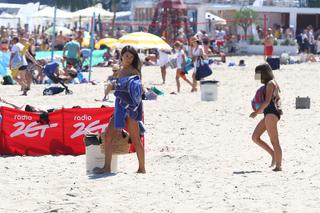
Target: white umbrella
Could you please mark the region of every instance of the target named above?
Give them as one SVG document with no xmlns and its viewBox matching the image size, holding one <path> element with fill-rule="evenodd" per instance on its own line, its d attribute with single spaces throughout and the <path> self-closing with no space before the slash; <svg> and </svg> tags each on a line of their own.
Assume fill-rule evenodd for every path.
<svg viewBox="0 0 320 213">
<path fill-rule="evenodd" d="M 69 29 L 65 27 L 56 26 L 55 29 L 55 33 L 56 31 L 59 35 L 60 30 L 61 31 L 63 35 L 71 35 L 73 32 Z M 53 28 L 54 27 L 51 27 L 49 28 L 44 32 L 50 35 L 52 34 Z"/>
</svg>

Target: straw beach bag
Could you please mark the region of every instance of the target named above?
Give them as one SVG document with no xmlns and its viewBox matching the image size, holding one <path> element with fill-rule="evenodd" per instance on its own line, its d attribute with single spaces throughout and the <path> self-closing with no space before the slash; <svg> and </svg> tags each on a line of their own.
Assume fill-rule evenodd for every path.
<svg viewBox="0 0 320 213">
<path fill-rule="evenodd" d="M 129 153 L 129 149 L 131 144 L 129 135 L 126 131 L 122 130 L 120 135 L 115 136 L 112 140 L 112 154 L 119 154 L 117 155 L 123 154 L 127 154 Z M 105 148 L 105 132 L 102 132 L 100 137 L 101 137 L 102 144 L 101 145 L 101 149 L 104 150 Z"/>
</svg>

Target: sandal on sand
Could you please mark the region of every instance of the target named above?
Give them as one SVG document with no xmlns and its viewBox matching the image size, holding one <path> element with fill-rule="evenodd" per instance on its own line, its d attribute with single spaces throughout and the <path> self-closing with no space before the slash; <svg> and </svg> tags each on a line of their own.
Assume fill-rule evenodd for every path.
<svg viewBox="0 0 320 213">
<path fill-rule="evenodd" d="M 106 171 L 105 172 L 104 168 L 96 167 L 93 169 L 93 173 L 95 174 L 99 174 L 110 173 Z"/>
</svg>

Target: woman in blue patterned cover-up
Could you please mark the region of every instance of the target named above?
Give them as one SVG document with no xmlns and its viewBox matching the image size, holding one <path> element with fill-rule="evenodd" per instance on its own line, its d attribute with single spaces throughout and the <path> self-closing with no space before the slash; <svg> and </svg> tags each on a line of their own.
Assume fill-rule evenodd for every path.
<svg viewBox="0 0 320 213">
<path fill-rule="evenodd" d="M 135 49 L 131 46 L 126 46 L 122 49 L 121 54 L 122 68 L 118 72 L 118 81 L 125 77 L 137 75 L 141 78 L 141 63 L 138 55 Z M 137 172 L 140 173 L 146 173 L 145 166 L 145 156 L 144 149 L 140 140 L 139 127 L 139 123 L 140 115 L 139 118 L 132 118 L 130 113 L 128 111 L 124 121 L 127 123 L 128 130 L 132 142 L 135 146 L 136 151 L 139 163 L 139 166 Z M 96 173 L 111 173 L 112 148 L 112 138 L 119 134 L 117 122 L 118 123 L 119 118 L 117 116 L 116 108 L 114 115 L 110 120 L 108 127 L 106 129 L 105 159 L 105 163 L 104 167 L 100 168 L 95 168 L 94 171 Z M 142 114 L 142 102 L 140 112 Z"/>
</svg>

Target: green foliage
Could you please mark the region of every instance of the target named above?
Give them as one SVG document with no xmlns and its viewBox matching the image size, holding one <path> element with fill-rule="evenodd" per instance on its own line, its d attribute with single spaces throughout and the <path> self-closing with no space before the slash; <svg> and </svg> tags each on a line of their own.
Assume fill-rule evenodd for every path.
<svg viewBox="0 0 320 213">
<path fill-rule="evenodd" d="M 295 46 L 296 45 L 296 41 L 293 39 L 286 39 L 280 43 L 280 45 L 285 46 Z"/>
<path fill-rule="evenodd" d="M 320 1 L 318 0 L 308 0 L 308 6 L 314 8 L 319 8 L 320 6 Z"/>
<path fill-rule="evenodd" d="M 234 14 L 234 24 L 235 24 L 243 28 L 245 35 L 246 38 L 247 36 L 247 31 L 248 27 L 254 23 L 255 23 L 256 20 L 258 16 L 258 13 L 250 8 L 244 7 L 242 8 Z"/>
<path fill-rule="evenodd" d="M 72 11 L 73 11 L 86 8 L 90 6 L 94 5 L 99 2 L 96 0 L 55 0 L 55 2 L 58 8 L 68 8 Z"/>
</svg>

